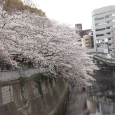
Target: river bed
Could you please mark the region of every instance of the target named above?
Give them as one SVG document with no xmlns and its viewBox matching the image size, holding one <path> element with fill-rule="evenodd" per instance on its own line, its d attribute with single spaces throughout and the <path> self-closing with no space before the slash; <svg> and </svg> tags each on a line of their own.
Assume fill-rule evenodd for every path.
<svg viewBox="0 0 115 115">
<path fill-rule="evenodd" d="M 94 77 L 96 78 L 96 82 L 92 82 L 92 86 L 91 87 L 87 87 L 87 90 L 85 91 L 79 91 L 77 87 L 78 86 L 71 87 L 70 85 L 69 102 L 69 106 L 67 115 L 115 115 L 115 89 L 114 85 L 115 83 L 115 79 L 112 75 L 111 71 L 110 70 L 110 74 L 106 74 L 106 72 L 98 71 L 95 75 Z"/>
</svg>

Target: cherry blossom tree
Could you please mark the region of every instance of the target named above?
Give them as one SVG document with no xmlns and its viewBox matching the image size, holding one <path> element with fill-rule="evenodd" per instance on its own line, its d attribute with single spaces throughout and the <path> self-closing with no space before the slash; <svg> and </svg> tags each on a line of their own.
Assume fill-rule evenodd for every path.
<svg viewBox="0 0 115 115">
<path fill-rule="evenodd" d="M 30 12 L 26 10 L 22 12 L 18 11 L 13 11 L 10 13 L 7 12 L 2 10 L 2 6 L 1 4 L 0 11 L 0 53 L 1 59 L 2 59 L 18 68 L 19 68 L 18 63 L 15 62 L 12 57 L 12 54 L 18 54 L 23 57 L 31 61 L 32 62 L 37 62 L 37 67 L 41 68 L 45 66 L 48 66 L 51 73 L 53 73 L 55 76 L 62 77 L 70 81 L 70 82 L 77 83 L 81 86 L 86 85 L 90 85 L 89 80 L 94 80 L 90 75 L 89 77 L 89 73 L 93 73 L 93 70 L 98 68 L 93 64 L 93 63 L 89 55 L 86 55 L 86 54 L 85 50 L 81 47 L 80 47 L 78 42 L 77 41 L 77 40 L 79 36 L 75 33 L 75 29 L 70 27 L 69 26 L 65 24 L 61 25 L 56 22 L 57 21 L 50 20 L 44 17 L 41 17 L 34 13 L 30 13 Z"/>
</svg>

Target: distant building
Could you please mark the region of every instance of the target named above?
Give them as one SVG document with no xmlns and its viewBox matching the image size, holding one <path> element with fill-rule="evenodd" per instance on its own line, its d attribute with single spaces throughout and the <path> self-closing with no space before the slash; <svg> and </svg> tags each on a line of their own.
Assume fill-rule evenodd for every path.
<svg viewBox="0 0 115 115">
<path fill-rule="evenodd" d="M 92 48 L 91 39 L 89 35 L 84 35 L 86 36 L 83 36 L 82 40 L 81 38 L 82 43 L 82 47 L 87 47 L 85 48 L 91 49 Z"/>
<path fill-rule="evenodd" d="M 115 5 L 110 5 L 112 6 L 108 6 L 93 10 L 92 13 L 92 26 L 94 41 L 94 48 L 96 49 L 98 45 L 98 52 L 105 53 L 110 53 L 115 55 Z"/>
<path fill-rule="evenodd" d="M 75 24 L 76 32 L 78 35 L 79 33 L 79 37 L 77 41 L 80 43 L 80 46 L 89 48 L 92 47 L 88 45 L 88 41 L 85 42 L 85 34 L 86 36 L 86 40 L 89 39 L 90 41 L 89 31 L 90 33 L 91 29 L 82 30 L 82 24 Z M 91 44 L 90 42 L 89 44 Z M 83 36 L 84 36 L 84 37 L 83 38 Z M 83 41 L 83 39 L 84 39 L 84 40 Z"/>
<path fill-rule="evenodd" d="M 91 48 L 94 48 L 94 42 L 93 35 L 93 31 L 90 31 L 89 34 L 90 40 Z"/>
<path fill-rule="evenodd" d="M 75 24 L 75 28 L 79 29 L 77 30 L 82 30 L 82 24 Z"/>
<path fill-rule="evenodd" d="M 85 35 L 88 35 L 91 30 L 91 29 L 82 30 L 82 24 L 75 24 L 76 32 L 77 33 L 79 34 L 81 38 Z"/>
<path fill-rule="evenodd" d="M 82 43 L 82 47 L 90 48 L 90 40 L 89 35 L 84 35 L 86 36 L 83 36 L 82 40 L 81 38 Z"/>
</svg>

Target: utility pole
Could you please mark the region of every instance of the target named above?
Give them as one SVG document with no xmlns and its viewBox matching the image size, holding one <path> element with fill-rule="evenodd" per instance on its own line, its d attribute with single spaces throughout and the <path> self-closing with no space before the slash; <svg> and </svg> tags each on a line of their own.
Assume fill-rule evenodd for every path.
<svg viewBox="0 0 115 115">
<path fill-rule="evenodd" d="M 108 54 L 110 54 L 109 47 L 109 43 L 107 43 L 108 49 Z"/>
<path fill-rule="evenodd" d="M 98 51 L 99 43 L 96 39 L 96 55 L 98 55 Z"/>
<path fill-rule="evenodd" d="M 107 38 L 103 41 L 106 43 L 108 51 L 108 54 L 110 54 L 109 49 L 109 42 Z"/>
</svg>

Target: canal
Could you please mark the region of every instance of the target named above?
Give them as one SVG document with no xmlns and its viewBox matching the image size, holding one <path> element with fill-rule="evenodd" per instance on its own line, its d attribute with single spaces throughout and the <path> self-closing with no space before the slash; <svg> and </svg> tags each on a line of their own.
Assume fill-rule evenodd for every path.
<svg viewBox="0 0 115 115">
<path fill-rule="evenodd" d="M 107 68 L 101 68 L 100 70 L 96 71 L 94 75 L 93 76 L 96 80 L 96 82 L 92 82 L 92 86 L 91 87 L 87 87 L 87 90 L 85 91 L 79 91 L 77 87 L 78 86 L 70 86 L 69 91 L 70 89 L 69 96 L 69 104 L 68 111 L 67 115 L 115 115 L 115 79 L 114 68 L 110 68 L 111 67 Z"/>
</svg>

